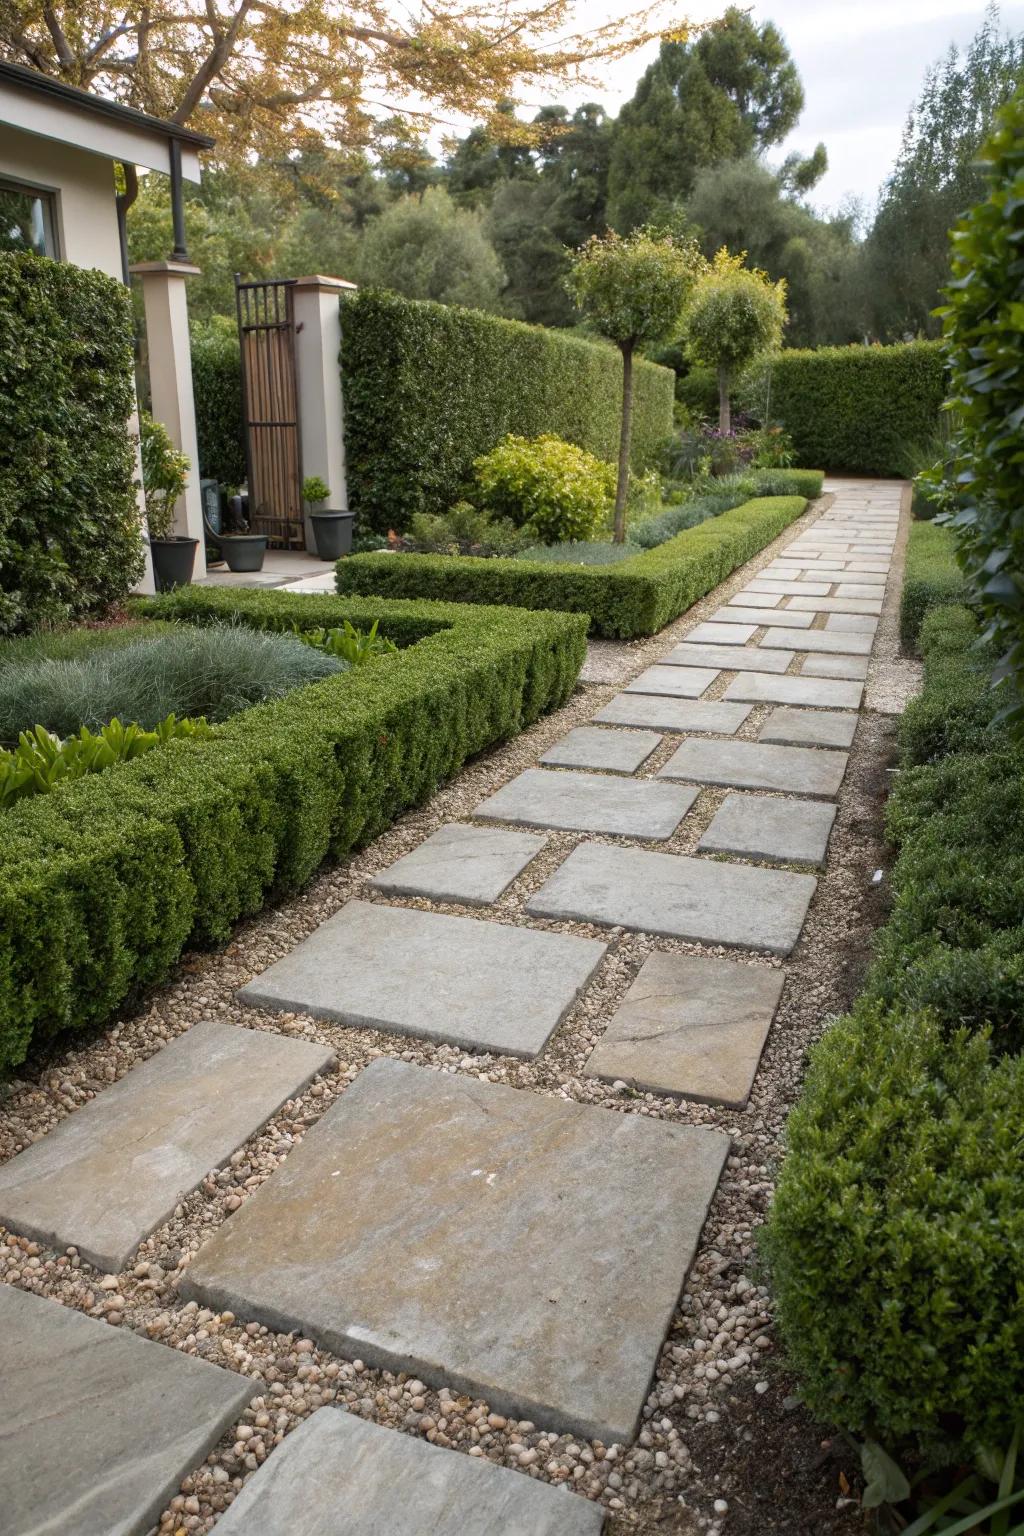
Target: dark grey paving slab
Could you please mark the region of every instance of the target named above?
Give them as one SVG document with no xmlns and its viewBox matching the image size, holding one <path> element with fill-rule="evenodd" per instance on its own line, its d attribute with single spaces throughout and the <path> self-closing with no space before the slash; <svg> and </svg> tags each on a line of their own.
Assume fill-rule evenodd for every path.
<svg viewBox="0 0 1024 1536">
<path fill-rule="evenodd" d="M 851 746 L 860 716 L 855 712 L 827 711 L 780 706 L 773 710 L 759 732 L 758 741 L 788 745 L 825 747 L 845 749 Z"/>
<path fill-rule="evenodd" d="M 529 901 L 527 910 L 537 915 L 605 924 L 708 943 L 788 954 L 797 941 L 816 882 L 814 876 L 743 866 L 625 847 L 588 843 L 579 846 Z"/>
<path fill-rule="evenodd" d="M 0 1287 L 0 1372 L 7 1409 L 0 1435 L 0 1526 L 7 1536 L 142 1536 L 153 1528 L 164 1505 L 177 1493 L 180 1480 L 200 1463 L 257 1390 L 257 1384 L 226 1370 L 92 1318 L 59 1303 L 6 1285 Z"/>
<path fill-rule="evenodd" d="M 729 685 L 723 698 L 730 702 L 773 702 L 825 708 L 856 709 L 860 707 L 863 686 L 853 681 L 838 681 L 801 675 L 772 676 L 742 672 Z"/>
<path fill-rule="evenodd" d="M 836 654 L 869 654 L 871 647 L 871 636 L 866 634 L 848 634 L 820 629 L 813 629 L 801 632 L 796 642 L 791 632 L 780 627 L 771 627 L 758 643 L 765 648 L 792 647 L 800 651 L 815 651 Z"/>
<path fill-rule="evenodd" d="M 761 610 L 729 604 L 717 610 L 713 616 L 713 622 L 720 624 L 743 624 L 784 626 L 796 629 L 806 629 L 812 627 L 814 620 L 814 612 L 798 612 L 788 607 L 769 610 Z"/>
<path fill-rule="evenodd" d="M 707 1128 L 678 1126 L 380 1058 L 365 1069 L 275 1173 L 200 1252 L 189 1268 L 183 1289 L 192 1298 L 281 1330 L 296 1329 L 345 1356 L 484 1398 L 495 1410 L 610 1444 L 632 1439 L 656 1361 L 728 1150 L 729 1137 Z"/>
<path fill-rule="evenodd" d="M 878 622 L 876 618 L 870 615 L 835 613 L 829 614 L 825 624 L 825 630 L 829 632 L 852 633 L 865 634 L 871 637 L 876 633 Z"/>
<path fill-rule="evenodd" d="M 691 667 L 680 668 L 663 665 L 653 665 L 637 676 L 624 690 L 628 693 L 645 693 L 692 699 L 698 698 L 718 676 L 718 669 Z"/>
<path fill-rule="evenodd" d="M 699 624 L 688 634 L 687 639 L 692 643 L 712 643 L 726 645 L 742 645 L 749 641 L 755 632 L 758 623 L 768 621 L 760 620 L 744 626 L 718 622 L 706 622 Z"/>
<path fill-rule="evenodd" d="M 866 679 L 868 672 L 869 658 L 810 654 L 804 658 L 801 668 L 801 675 L 811 677 L 862 680 Z"/>
<path fill-rule="evenodd" d="M 784 971 L 736 961 L 655 951 L 647 959 L 585 1066 L 585 1075 L 613 1082 L 621 1079 L 644 1091 L 664 1093 L 741 1108 L 748 1100 L 759 1061 L 784 984 Z"/>
<path fill-rule="evenodd" d="M 485 1459 L 471 1457 L 362 1419 L 338 1408 L 323 1407 L 299 1425 L 252 1476 L 216 1527 L 218 1536 L 424 1536 L 597 1536 L 601 1535 L 605 1511 L 594 1502 Z"/>
<path fill-rule="evenodd" d="M 583 726 L 572 730 L 541 757 L 540 762 L 554 766 L 583 768 L 628 773 L 635 772 L 660 744 L 663 736 L 654 731 L 622 731 Z"/>
<path fill-rule="evenodd" d="M 621 693 L 612 699 L 594 718 L 599 723 L 652 729 L 668 733 L 699 732 L 731 735 L 740 728 L 750 713 L 750 706 L 724 705 L 718 702 L 690 702 L 652 695 L 632 695 Z"/>
<path fill-rule="evenodd" d="M 19 1233 L 59 1250 L 74 1245 L 88 1262 L 112 1272 L 124 1268 L 142 1240 L 169 1218 L 182 1196 L 195 1188 L 210 1170 L 219 1166 L 287 1101 L 336 1060 L 329 1048 L 208 1020 L 200 1022 L 59 1123 L 55 1128 L 0 1169 L 0 1222 Z"/>
<path fill-rule="evenodd" d="M 351 901 L 290 953 L 238 992 L 245 1004 L 281 1011 L 302 1011 L 351 1025 L 451 1042 L 460 1046 L 529 1057 L 536 1056 L 594 972 L 605 952 L 602 944 L 568 935 L 374 903 Z"/>
<path fill-rule="evenodd" d="M 685 793 L 669 797 L 659 792 L 666 786 L 647 780 L 626 779 L 588 773 L 538 769 L 527 769 L 477 806 L 474 811 L 475 817 L 512 823 L 656 839 L 670 838 L 696 797 Z"/>
<path fill-rule="evenodd" d="M 441 827 L 423 843 L 373 878 L 370 883 L 373 888 L 391 894 L 416 896 L 440 902 L 486 905 L 495 901 L 544 847 L 546 839 L 536 834 L 453 823 Z"/>
<path fill-rule="evenodd" d="M 700 850 L 785 862 L 802 862 L 823 865 L 836 810 L 836 806 L 820 801 L 738 794 L 729 794 L 698 844 Z"/>
<path fill-rule="evenodd" d="M 692 667 L 713 666 L 718 669 L 737 670 L 741 668 L 776 673 L 785 672 L 795 653 L 782 651 L 760 652 L 758 648 L 750 646 L 737 650 L 736 648 L 710 645 L 693 645 L 684 643 L 677 646 L 662 659 L 662 669 L 671 666 L 688 668 Z"/>
<path fill-rule="evenodd" d="M 858 613 L 879 616 L 882 608 L 882 598 L 881 591 L 876 599 L 834 597 L 814 599 L 798 597 L 791 599 L 786 611 L 791 612 L 805 612 L 810 616 L 819 613 Z M 772 623 L 776 622 L 773 614 Z"/>
<path fill-rule="evenodd" d="M 759 742 L 685 739 L 661 771 L 662 776 L 741 788 L 761 788 L 830 798 L 838 793 L 847 765 L 847 753 L 777 745 L 766 745 Z"/>
</svg>

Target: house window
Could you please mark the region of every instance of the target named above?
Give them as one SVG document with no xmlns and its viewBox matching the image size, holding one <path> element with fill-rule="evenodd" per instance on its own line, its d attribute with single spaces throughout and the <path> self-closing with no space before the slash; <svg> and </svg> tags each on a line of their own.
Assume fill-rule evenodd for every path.
<svg viewBox="0 0 1024 1536">
<path fill-rule="evenodd" d="M 53 213 L 53 199 L 51 194 L 31 187 L 0 181 L 0 251 L 30 251 L 36 254 L 56 258 L 58 254 Z"/>
</svg>

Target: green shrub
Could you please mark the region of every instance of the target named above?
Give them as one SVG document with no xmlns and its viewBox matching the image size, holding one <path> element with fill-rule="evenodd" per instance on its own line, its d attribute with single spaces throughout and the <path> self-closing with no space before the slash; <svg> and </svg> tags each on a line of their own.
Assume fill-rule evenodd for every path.
<svg viewBox="0 0 1024 1536">
<path fill-rule="evenodd" d="M 956 563 L 954 537 L 948 528 L 927 522 L 915 522 L 911 527 L 907 544 L 904 583 L 901 597 L 900 626 L 901 642 L 905 651 L 912 651 L 916 648 L 922 623 L 929 610 L 935 606 L 961 603 L 966 595 L 965 581 Z"/>
<path fill-rule="evenodd" d="M 622 399 L 622 361 L 613 346 L 468 310 L 364 290 L 342 302 L 342 368 L 346 414 L 346 460 L 350 503 L 363 530 L 404 530 L 414 512 L 442 513 L 464 493 L 473 461 L 510 433 L 527 437 L 553 433 L 611 463 L 616 459 Z M 653 461 L 671 426 L 674 379 L 670 371 L 644 362 L 636 364 L 631 464 L 640 471 Z"/>
<path fill-rule="evenodd" d="M 247 478 L 244 435 L 240 352 L 236 325 L 225 318 L 216 316 L 206 325 L 193 327 L 191 338 L 192 373 L 195 402 L 200 473 L 233 489 L 241 485 Z"/>
<path fill-rule="evenodd" d="M 147 986 L 165 978 L 186 943 L 221 942 L 237 920 L 275 896 L 299 889 L 326 857 L 339 858 L 370 841 L 406 809 L 422 803 L 472 755 L 513 735 L 570 696 L 585 653 L 585 622 L 579 617 L 257 590 L 191 587 L 139 604 L 140 612 L 201 625 L 240 621 L 256 628 L 341 627 L 346 619 L 364 632 L 377 620 L 401 654 L 297 690 L 215 727 L 211 741 L 179 741 L 106 775 L 87 776 L 55 794 L 21 802 L 0 818 L 0 1067 L 23 1060 L 31 1038 L 102 1023 Z"/>
<path fill-rule="evenodd" d="M 675 388 L 676 399 L 697 419 L 712 419 L 717 417 L 719 402 L 717 373 L 713 367 L 690 366 L 685 374 L 677 378 Z"/>
<path fill-rule="evenodd" d="M 910 701 L 900 721 L 900 755 L 903 766 L 932 762 L 952 752 L 989 750 L 996 743 L 991 727 L 1000 702 L 989 684 L 993 658 L 990 648 L 979 645 L 977 621 L 969 610 L 958 606 L 939 606 L 929 610 L 920 629 L 919 647 L 925 658 L 925 680 L 922 692 Z"/>
<path fill-rule="evenodd" d="M 134 723 L 125 725 L 116 718 L 94 735 L 87 727 L 63 741 L 39 727 L 21 734 L 17 747 L 10 751 L 0 748 L 0 809 L 5 809 L 19 800 L 40 794 L 47 794 L 62 785 L 90 773 L 102 772 L 123 762 L 132 760 L 172 740 L 212 734 L 204 718 L 178 720 L 172 713 L 151 732 Z"/>
<path fill-rule="evenodd" d="M 403 541 L 408 546 L 419 552 L 475 555 L 481 557 L 515 554 L 529 546 L 532 535 L 507 518 L 494 518 L 489 511 L 478 509 L 468 502 L 459 502 L 446 514 L 417 513 L 411 519 Z"/>
<path fill-rule="evenodd" d="M 941 344 L 923 341 L 893 346 L 826 347 L 814 350 L 785 349 L 773 355 L 770 364 L 771 416 L 782 425 L 792 440 L 798 465 L 824 465 L 828 470 L 881 475 L 900 475 L 908 443 L 926 443 L 934 437 L 945 392 Z"/>
<path fill-rule="evenodd" d="M 142 548 L 134 479 L 135 459 L 127 423 L 135 407 L 131 300 L 123 285 L 101 273 L 23 253 L 0 253 L 0 580 L 0 635 L 98 613 L 124 597 L 142 570 Z"/>
<path fill-rule="evenodd" d="M 222 624 L 211 630 L 184 625 L 125 647 L 97 650 L 71 661 L 43 660 L 0 668 L 0 742 L 14 742 L 22 731 L 39 725 L 61 737 L 69 737 L 84 724 L 95 730 L 117 716 L 153 730 L 168 714 L 222 720 L 237 712 L 342 670 L 345 663 L 308 646 L 294 636 L 259 633 L 240 624 Z"/>
<path fill-rule="evenodd" d="M 167 539 L 173 528 L 175 503 L 185 490 L 190 469 L 188 455 L 175 448 L 165 426 L 144 411 L 140 413 L 140 455 L 148 531 L 152 538 Z"/>
<path fill-rule="evenodd" d="M 612 566 L 594 567 L 529 561 L 398 554 L 352 556 L 337 562 L 337 589 L 346 593 L 377 593 L 391 597 L 426 597 L 466 603 L 501 603 L 529 609 L 556 609 L 590 615 L 592 633 L 619 639 L 656 633 L 769 543 L 803 512 L 807 503 L 801 495 L 757 498 L 685 531 L 656 547 Z"/>
<path fill-rule="evenodd" d="M 928 1014 L 899 1016 L 862 1003 L 814 1048 L 802 1099 L 788 1120 L 788 1150 L 764 1237 L 785 1344 L 807 1404 L 817 1417 L 890 1446 L 908 1439 L 930 1460 L 959 1462 L 964 1449 L 1004 1445 L 1021 1420 L 1024 1385 L 1024 1169 L 1020 1151 L 1024 1058 L 1015 1055 L 994 1063 L 985 1037 L 946 1031 Z"/>
<path fill-rule="evenodd" d="M 474 461 L 475 482 L 484 508 L 492 516 L 508 519 L 518 527 L 528 527 L 543 544 L 591 538 L 609 517 L 614 484 L 612 468 L 589 453 L 548 433 L 532 440 L 511 435 Z"/>
</svg>

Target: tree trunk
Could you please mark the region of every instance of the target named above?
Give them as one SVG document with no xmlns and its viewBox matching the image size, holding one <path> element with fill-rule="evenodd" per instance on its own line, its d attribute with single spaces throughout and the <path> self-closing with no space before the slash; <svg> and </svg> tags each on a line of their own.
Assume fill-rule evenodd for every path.
<svg viewBox="0 0 1024 1536">
<path fill-rule="evenodd" d="M 633 358 L 634 342 L 619 343 L 623 361 L 623 396 L 613 541 L 621 544 L 625 541 L 626 505 L 628 493 L 633 394 Z"/>
<path fill-rule="evenodd" d="M 719 406 L 719 431 L 725 435 L 731 432 L 731 412 L 729 390 L 729 373 L 724 364 L 720 364 L 718 370 Z"/>
</svg>

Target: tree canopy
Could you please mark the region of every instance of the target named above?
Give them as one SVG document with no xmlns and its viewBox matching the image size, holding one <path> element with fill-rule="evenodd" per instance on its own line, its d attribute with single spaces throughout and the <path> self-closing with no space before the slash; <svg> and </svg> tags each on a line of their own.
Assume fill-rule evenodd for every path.
<svg viewBox="0 0 1024 1536">
<path fill-rule="evenodd" d="M 385 287 L 411 298 L 424 299 L 499 312 L 505 277 L 500 260 L 484 232 L 481 213 L 456 206 L 444 187 L 430 187 L 420 196 L 408 194 L 371 222 L 358 249 L 357 274 L 364 284 Z"/>
<path fill-rule="evenodd" d="M 773 284 L 763 271 L 746 267 L 744 254 L 731 254 L 723 248 L 698 280 L 686 312 L 684 332 L 689 353 L 695 362 L 715 369 L 719 375 L 720 431 L 731 430 L 730 389 L 735 376 L 762 354 L 780 346 L 786 318 L 786 286 L 783 279 Z"/>
</svg>

